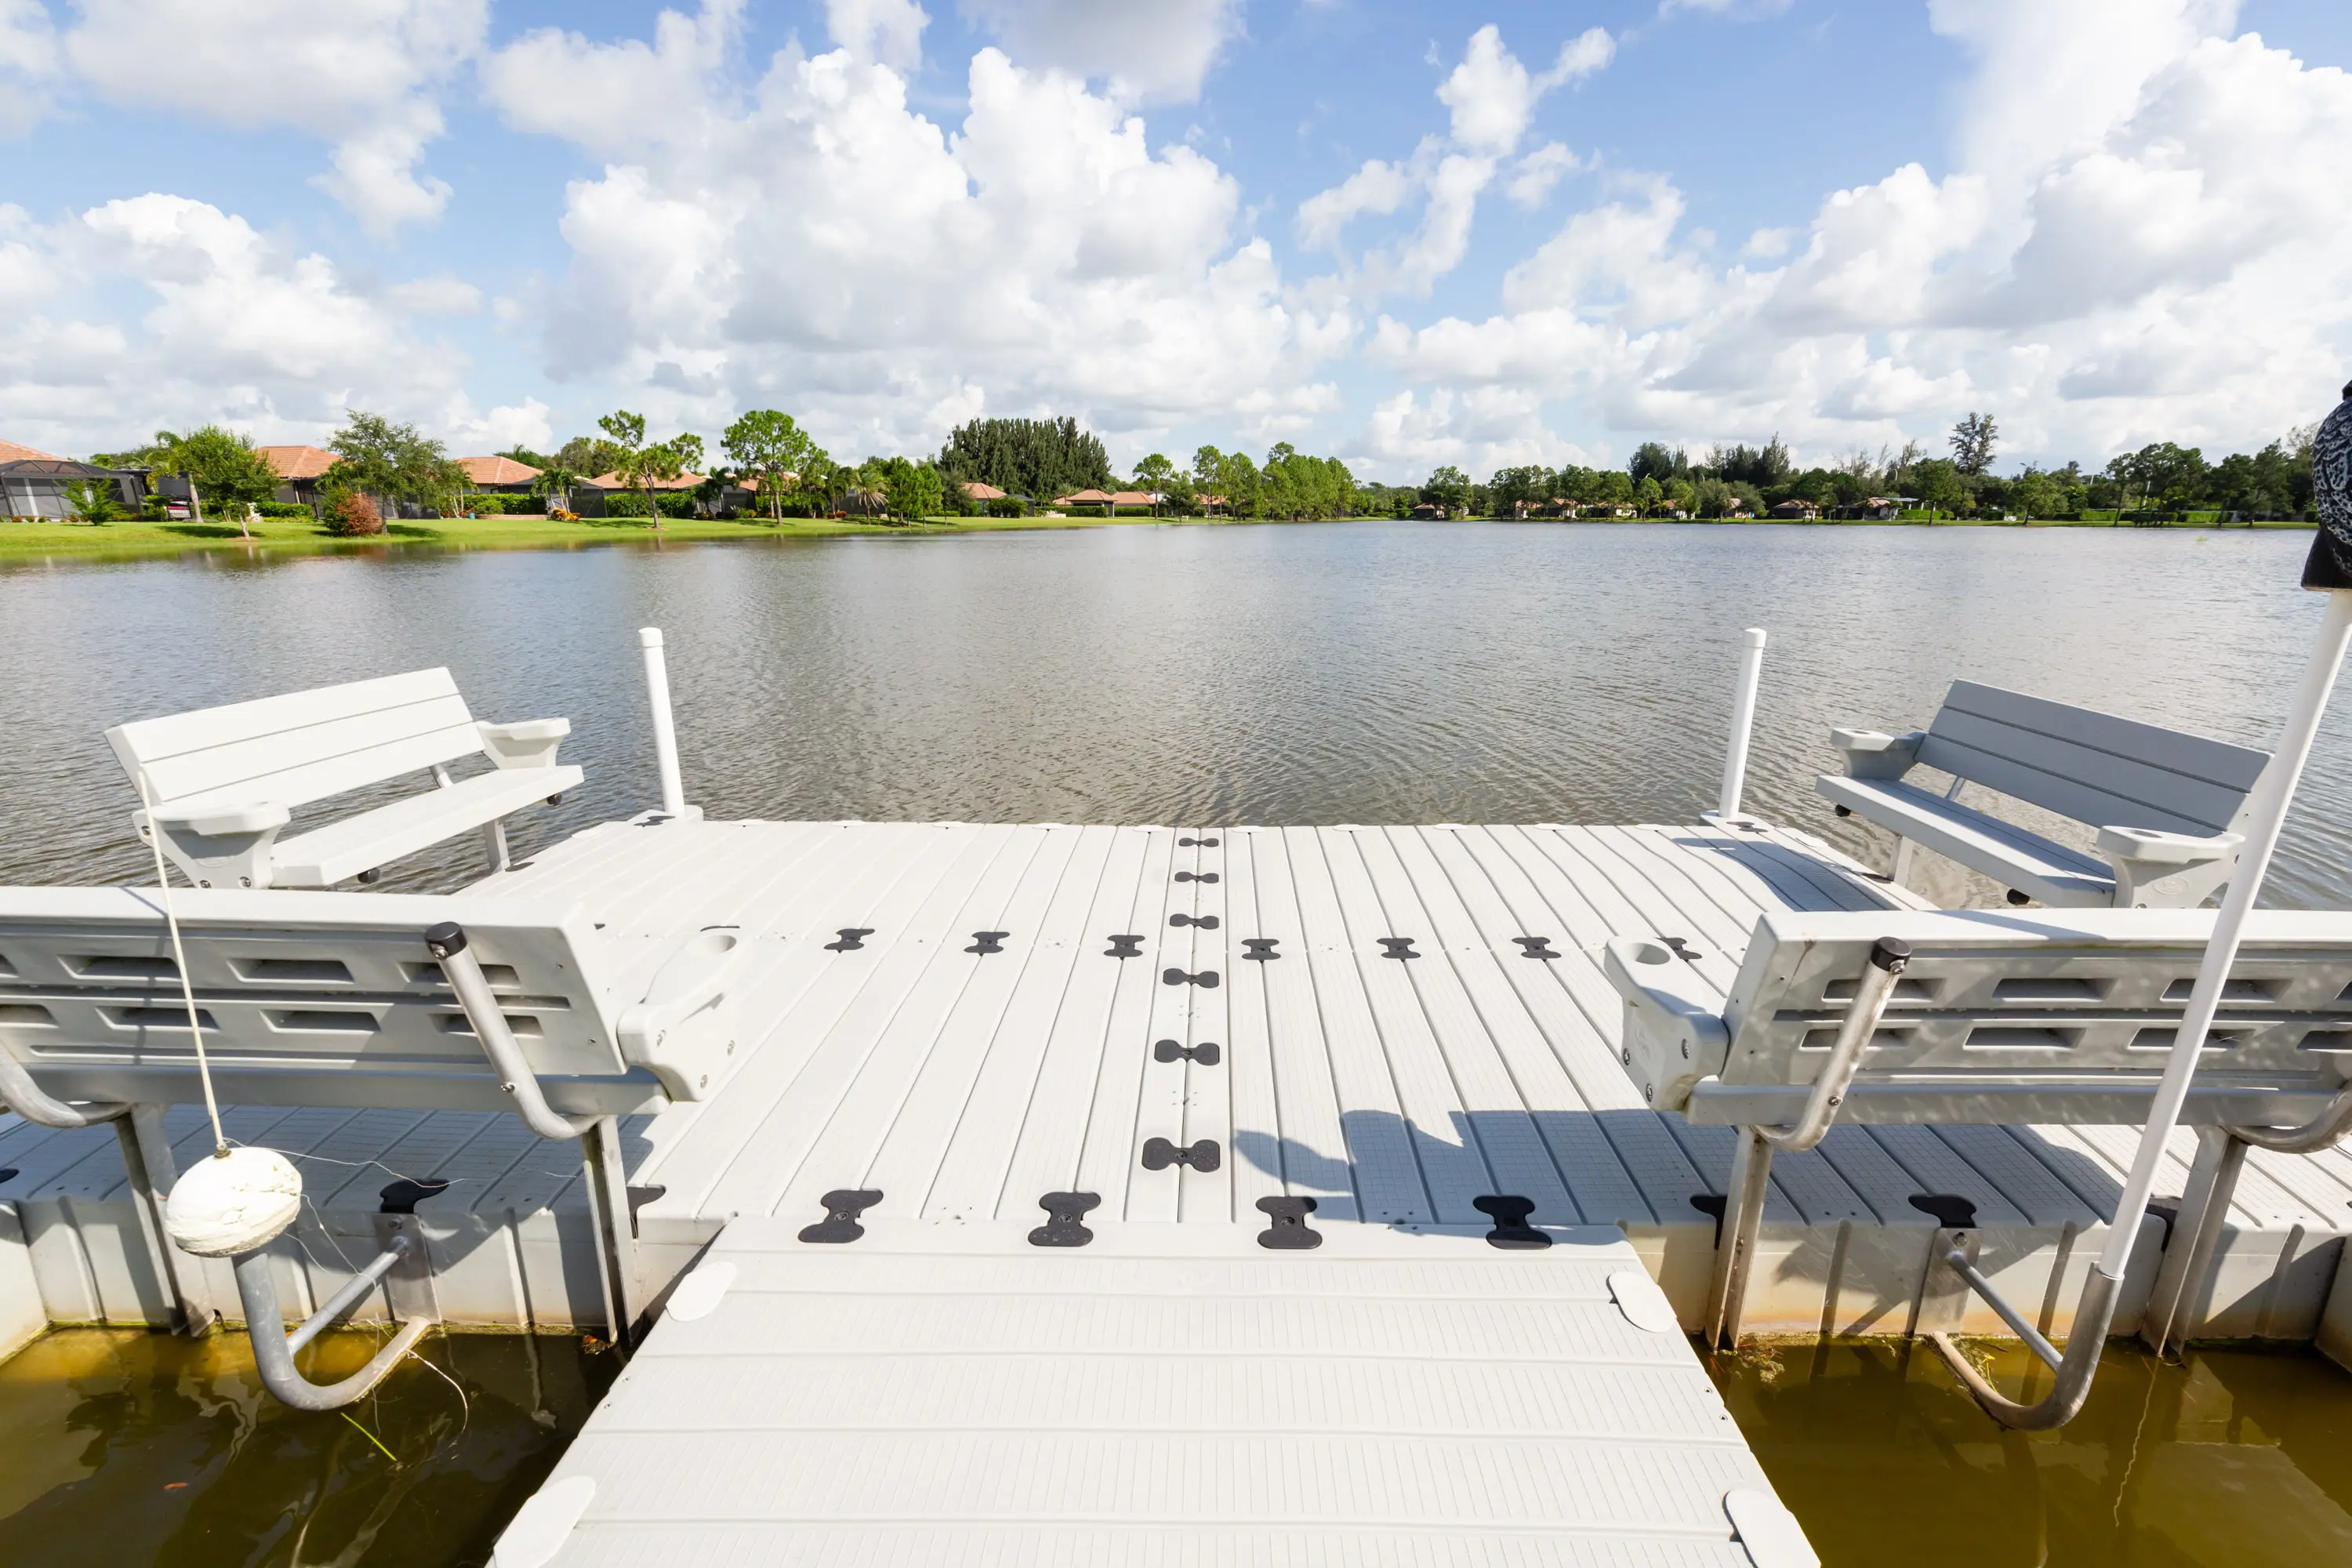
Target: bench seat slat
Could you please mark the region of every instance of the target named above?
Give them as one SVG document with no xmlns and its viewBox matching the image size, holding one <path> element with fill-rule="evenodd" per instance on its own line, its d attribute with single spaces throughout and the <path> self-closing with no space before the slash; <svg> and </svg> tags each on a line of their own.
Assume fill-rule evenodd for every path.
<svg viewBox="0 0 2352 1568">
<path fill-rule="evenodd" d="M 278 886 L 324 888 L 498 819 L 535 801 L 577 786 L 584 775 L 577 766 L 561 765 L 552 768 L 494 771 L 406 798 L 277 844 L 273 873 Z"/>
<path fill-rule="evenodd" d="M 1946 694 L 1945 708 L 1995 722 L 2065 739 L 2109 755 L 2137 759 L 2145 764 L 2246 793 L 2253 787 L 2269 759 L 2266 752 L 2110 714 L 1966 680 L 1956 680 Z"/>
<path fill-rule="evenodd" d="M 2226 830 L 2242 805 L 2247 791 L 2083 745 L 2070 739 L 2005 725 L 1948 708 L 1938 713 L 1920 753 L 1921 764 L 1951 773 L 2093 826 L 2123 826 L 2205 836 Z"/>
<path fill-rule="evenodd" d="M 250 758 L 266 763 L 258 768 L 224 757 L 214 761 L 189 759 L 148 771 L 158 804 L 186 807 L 272 802 L 296 807 L 480 752 L 480 734 L 460 701 L 414 713 L 414 727 L 380 721 L 379 715 L 331 728 L 336 732 L 274 738 L 272 742 L 248 742 L 238 750 L 252 752 L 266 745 L 278 746 L 276 759 Z"/>
<path fill-rule="evenodd" d="M 2111 903 L 2115 888 L 2114 875 L 2104 862 L 1967 805 L 1904 782 L 1822 775 L 1816 785 L 1828 799 L 1958 862 L 1996 879 L 2052 906 L 2103 909 Z"/>
<path fill-rule="evenodd" d="M 396 708 L 458 694 L 452 675 L 444 667 L 285 694 L 194 711 L 134 721 L 110 729 L 107 734 L 127 768 L 136 761 L 152 763 L 185 753 L 264 737 L 360 712 Z"/>
</svg>

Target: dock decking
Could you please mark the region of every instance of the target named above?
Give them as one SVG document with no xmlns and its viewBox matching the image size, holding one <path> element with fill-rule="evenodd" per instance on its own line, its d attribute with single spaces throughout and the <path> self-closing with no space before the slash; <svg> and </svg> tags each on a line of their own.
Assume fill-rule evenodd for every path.
<svg viewBox="0 0 2352 1568">
<path fill-rule="evenodd" d="M 1402 1228 L 1486 1225 L 1472 1201 L 1486 1193 L 1526 1195 L 1539 1225 L 1619 1226 L 1688 1323 L 1697 1319 L 1732 1133 L 1647 1111 L 1616 1060 L 1621 1008 L 1596 952 L 1613 934 L 1677 937 L 1707 977 L 1727 988 L 1759 910 L 1919 906 L 1807 835 L 1712 826 L 1160 827 L 686 821 L 604 824 L 477 886 L 577 899 L 627 963 L 703 925 L 740 925 L 756 955 L 739 1066 L 714 1098 L 625 1125 L 643 1300 L 653 1300 L 730 1221 L 814 1222 L 830 1191 L 879 1191 L 867 1216 L 883 1224 L 1034 1226 L 1045 1193 L 1095 1192 L 1094 1226 L 1259 1226 L 1261 1197 L 1313 1196 L 1319 1226 Z M 1838 1127 L 1815 1152 L 1779 1160 L 1748 1321 L 1759 1331 L 1903 1332 L 1911 1326 L 1933 1220 L 1910 1197 L 1951 1193 L 1976 1204 L 1990 1271 L 2060 1333 L 2136 1136 L 2131 1129 Z M 602 1322 L 576 1149 L 538 1141 L 512 1117 L 452 1112 L 232 1110 L 231 1135 L 280 1148 L 304 1168 L 313 1206 L 286 1255 L 290 1304 L 331 1292 L 394 1175 L 447 1179 L 424 1205 L 442 1312 L 453 1321 L 551 1326 Z M 1 1140 L 0 1271 L 30 1271 L 50 1321 L 160 1321 L 164 1300 L 144 1260 L 112 1133 L 7 1126 Z M 2352 1334 L 2352 1289 L 2336 1288 L 2352 1206 L 2352 1155 L 2251 1158 L 2204 1333 L 2311 1340 L 2329 1315 Z M 2118 1328 L 2130 1328 L 2164 1237 L 2151 1217 Z M 201 1151 L 200 1113 L 183 1107 L 171 1120 L 183 1161 Z M 1216 1158 L 1145 1163 L 1151 1141 Z M 2182 1131 L 2168 1182 L 2178 1192 L 2190 1144 Z M 221 1268 L 212 1299 L 236 1300 Z"/>
</svg>

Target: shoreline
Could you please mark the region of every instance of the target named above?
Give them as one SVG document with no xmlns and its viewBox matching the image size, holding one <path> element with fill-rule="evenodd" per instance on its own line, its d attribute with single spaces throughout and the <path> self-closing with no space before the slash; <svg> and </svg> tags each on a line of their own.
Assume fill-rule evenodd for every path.
<svg viewBox="0 0 2352 1568">
<path fill-rule="evenodd" d="M 538 518 L 443 519 L 390 523 L 382 535 L 361 538 L 332 536 L 312 522 L 265 518 L 248 540 L 228 525 L 139 521 L 96 524 L 0 519 L 0 566 L 53 562 L 107 563 L 236 552 L 272 556 L 380 553 L 409 550 L 565 550 L 629 545 L 845 538 L 912 538 L 954 534 L 1141 525 L 1231 526 L 1234 521 L 1273 523 L 1286 520 L 1113 516 L 942 518 L 897 525 L 829 520 L 787 520 L 782 522 L 673 519 L 658 532 L 638 518 L 557 521 Z M 2047 520 L 2016 522 L 1969 519 L 1940 521 L 1909 518 L 1891 520 L 1463 519 L 1428 524 L 1439 527 L 1475 521 L 1601 527 L 1988 528 L 2082 529 L 2149 528 L 2210 532 L 2311 530 L 2311 522 L 2267 521 L 2225 526 L 2202 521 L 2148 524 Z M 1330 521 L 1412 521 L 1360 516 Z"/>
</svg>

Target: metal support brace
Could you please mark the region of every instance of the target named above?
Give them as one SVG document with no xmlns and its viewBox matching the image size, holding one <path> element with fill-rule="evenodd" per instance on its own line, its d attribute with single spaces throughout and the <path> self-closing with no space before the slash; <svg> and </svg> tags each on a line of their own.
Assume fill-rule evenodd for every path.
<svg viewBox="0 0 2352 1568">
<path fill-rule="evenodd" d="M 162 1106 L 136 1105 L 113 1123 L 131 1192 L 135 1221 L 152 1274 L 164 1296 L 167 1324 L 176 1333 L 200 1333 L 209 1327 L 209 1312 L 201 1315 L 191 1303 L 179 1257 L 164 1227 L 163 1205 L 175 1176 L 161 1124 Z M 141 1123 L 152 1120 L 152 1127 L 142 1131 Z"/>
<path fill-rule="evenodd" d="M 635 1218 L 625 1185 L 625 1170 L 615 1118 L 599 1118 L 581 1140 L 600 1279 L 610 1338 L 614 1346 L 625 1351 L 632 1345 L 644 1307 L 636 1252 Z"/>
<path fill-rule="evenodd" d="M 1715 1259 L 1706 1326 L 1706 1343 L 1718 1349 L 1735 1348 L 1739 1336 L 1746 1293 L 1769 1188 L 1773 1147 L 1753 1128 L 1740 1128 L 1727 1184 L 1727 1205 Z"/>
<path fill-rule="evenodd" d="M 1737 1344 L 1769 1182 L 1771 1157 L 1776 1149 L 1801 1152 L 1815 1147 L 1832 1124 L 1911 953 L 1907 942 L 1887 937 L 1874 943 L 1837 1036 L 1797 1122 L 1783 1126 L 1740 1128 L 1727 1184 L 1726 1207 L 1710 1289 L 1705 1336 L 1710 1345 L 1728 1350 Z"/>
<path fill-rule="evenodd" d="M 151 1228 L 164 1267 L 163 1282 L 173 1297 L 177 1314 L 176 1329 L 194 1337 L 208 1333 L 220 1315 L 207 1284 L 201 1261 L 181 1251 L 172 1241 L 164 1219 L 164 1205 L 179 1176 L 165 1121 L 166 1106 L 137 1103 L 117 1125 L 130 1130 L 140 1163 L 131 1165 L 129 1144 L 125 1155 L 143 1232 Z"/>
<path fill-rule="evenodd" d="M 266 1247 L 237 1255 L 233 1262 L 257 1371 L 266 1388 L 281 1402 L 306 1412 L 339 1409 L 368 1394 L 438 1320 L 430 1310 L 411 1314 L 394 1335 L 360 1371 L 335 1384 L 324 1385 L 310 1383 L 294 1365 L 293 1355 L 345 1315 L 397 1268 L 422 1269 L 425 1265 L 424 1241 L 414 1226 L 414 1216 L 383 1216 L 394 1221 L 383 1250 L 291 1333 L 285 1330 L 278 1296 L 274 1266 Z"/>
<path fill-rule="evenodd" d="M 2204 1298 L 2248 1145 L 2225 1127 L 2198 1128 L 2199 1147 L 2140 1328 L 2141 1340 L 2160 1354 L 2177 1352 L 2203 1318 Z"/>
<path fill-rule="evenodd" d="M 1948 1370 L 1985 1411 L 2004 1426 L 2020 1430 L 2049 1430 L 2063 1426 L 2078 1412 L 2090 1389 L 2108 1332 L 2123 1281 L 2093 1266 L 2065 1349 L 2052 1361 L 2050 1345 L 2035 1332 L 2027 1340 L 2040 1357 L 2054 1365 L 2054 1387 L 2041 1400 L 2031 1405 L 2010 1400 L 1989 1384 L 1941 1330 L 1926 1336 Z M 2021 1314 L 2017 1314 L 1971 1266 L 1960 1277 L 2014 1327 L 2030 1330 Z"/>
<path fill-rule="evenodd" d="M 492 874 L 505 872 L 510 868 L 511 861 L 503 819 L 495 819 L 483 826 L 487 855 Z"/>
</svg>

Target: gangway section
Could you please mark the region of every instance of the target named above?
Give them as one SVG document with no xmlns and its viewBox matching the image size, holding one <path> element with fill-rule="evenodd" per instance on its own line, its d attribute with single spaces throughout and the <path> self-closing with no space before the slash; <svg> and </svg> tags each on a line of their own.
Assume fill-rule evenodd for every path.
<svg viewBox="0 0 2352 1568">
<path fill-rule="evenodd" d="M 1616 1227 L 1510 1228 L 1517 1246 L 1497 1247 L 1479 1228 L 1396 1228 L 1308 1216 L 1304 1226 L 1101 1222 L 1033 1243 L 1029 1226 L 875 1219 L 837 1226 L 747 1216 L 728 1226 L 498 1552 L 508 1567 L 657 1563 L 1218 1563 L 1797 1564 L 1814 1561 L 1635 1255 Z M 1269 1247 L 1265 1235 L 1318 1244 Z"/>
</svg>

